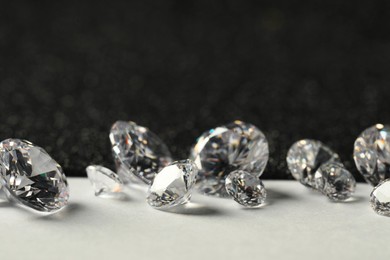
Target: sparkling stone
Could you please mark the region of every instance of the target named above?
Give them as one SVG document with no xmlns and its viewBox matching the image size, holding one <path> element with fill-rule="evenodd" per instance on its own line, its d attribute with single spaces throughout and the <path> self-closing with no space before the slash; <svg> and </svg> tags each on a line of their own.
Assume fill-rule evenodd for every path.
<svg viewBox="0 0 390 260">
<path fill-rule="evenodd" d="M 383 180 L 390 178 L 390 126 L 385 126 L 381 124 L 376 125 L 371 127 L 362 132 L 355 142 L 354 147 L 354 159 L 356 166 L 367 182 L 374 186 L 378 185 Z"/>
<path fill-rule="evenodd" d="M 119 178 L 118 175 L 109 169 L 102 166 L 95 165 L 91 165 L 86 168 L 87 175 L 95 191 L 95 195 L 101 197 L 107 198 L 111 198 L 122 197 L 122 193 L 123 187 L 122 182 Z"/>
<path fill-rule="evenodd" d="M 371 194 L 371 200 L 370 200 L 372 208 L 374 209 L 374 211 L 381 215 L 390 216 L 390 179 L 387 179 L 375 187 Z"/>
<path fill-rule="evenodd" d="M 234 170 L 244 170 L 258 177 L 262 174 L 267 164 L 269 153 L 267 140 L 263 133 L 258 128 L 253 125 L 239 121 L 235 122 L 209 130 L 201 135 L 192 149 L 190 157 L 195 162 L 199 169 L 199 179 L 197 187 L 201 193 L 218 196 L 225 197 L 229 196 L 226 191 L 225 186 L 225 180 L 229 173 Z"/>
<path fill-rule="evenodd" d="M 150 184 L 153 180 L 157 172 L 167 165 L 172 161 L 171 155 L 166 145 L 153 133 L 147 128 L 140 126 L 133 122 L 117 121 L 112 127 L 109 135 L 112 146 L 113 155 L 116 161 L 117 171 L 123 173 L 122 180 L 126 183 L 132 180 L 132 176 L 136 176 L 145 183 Z"/>
<path fill-rule="evenodd" d="M 0 142 L 0 166 L 1 180 L 3 187 L 9 198 L 36 210 L 50 212 L 58 210 L 65 206 L 68 201 L 69 193 L 67 181 L 60 165 L 49 156 L 45 150 L 27 141 L 16 139 L 8 139 Z"/>
<path fill-rule="evenodd" d="M 312 188 L 316 188 L 315 184 L 315 180 L 314 176 L 316 172 L 322 164 L 330 162 L 340 162 L 338 155 L 329 148 L 319 141 L 315 140 L 305 139 L 297 142 L 292 145 L 288 152 L 287 157 L 287 161 L 288 167 L 293 177 L 304 185 Z"/>
<path fill-rule="evenodd" d="M 195 164 L 190 160 L 181 160 L 183 161 L 178 161 L 171 164 L 162 169 L 156 176 L 148 192 L 147 201 L 151 206 L 156 208 L 165 209 L 184 204 L 190 200 L 191 192 L 197 179 L 198 170 Z"/>
<path fill-rule="evenodd" d="M 231 172 L 227 177 L 225 181 L 228 194 L 232 196 L 235 201 L 244 206 L 249 207 L 255 207 L 259 206 L 264 203 L 266 196 L 266 191 L 260 179 L 252 174 L 246 171 L 242 170 L 237 170 Z"/>
<path fill-rule="evenodd" d="M 333 201 L 341 201 L 346 200 L 351 197 L 354 192 L 356 187 L 356 183 L 355 179 L 351 173 L 347 170 L 345 168 L 343 164 L 335 162 L 331 162 L 322 165 L 315 174 L 315 180 L 317 189 L 326 195 Z"/>
</svg>

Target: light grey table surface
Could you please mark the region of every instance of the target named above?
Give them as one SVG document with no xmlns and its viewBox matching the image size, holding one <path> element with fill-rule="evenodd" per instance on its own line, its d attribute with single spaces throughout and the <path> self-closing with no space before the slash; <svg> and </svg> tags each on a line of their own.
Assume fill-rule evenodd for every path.
<svg viewBox="0 0 390 260">
<path fill-rule="evenodd" d="M 269 193 L 267 206 L 257 209 L 246 209 L 228 199 L 221 199 L 194 194 L 191 204 L 175 213 L 156 210 L 146 204 L 144 190 L 130 190 L 126 200 L 109 200 L 95 197 L 87 178 L 69 178 L 71 193 L 70 204 L 66 209 L 53 215 L 42 215 L 12 206 L 5 202 L 0 203 L 1 216 L 0 239 L 0 259 L 7 259 L 243 259 L 390 259 L 390 218 L 376 215 L 369 205 L 369 195 L 372 188 L 366 184 L 358 184 L 354 200 L 346 203 L 332 203 L 325 197 L 312 191 L 293 181 L 263 181 Z"/>
</svg>

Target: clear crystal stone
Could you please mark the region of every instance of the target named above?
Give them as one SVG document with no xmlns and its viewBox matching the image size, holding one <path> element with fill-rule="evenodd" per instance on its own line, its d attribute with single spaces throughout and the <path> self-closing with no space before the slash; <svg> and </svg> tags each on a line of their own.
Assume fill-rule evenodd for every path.
<svg viewBox="0 0 390 260">
<path fill-rule="evenodd" d="M 314 176 L 316 172 L 322 164 L 330 162 L 340 162 L 339 156 L 321 142 L 316 140 L 305 139 L 297 142 L 292 145 L 288 152 L 287 157 L 287 161 L 288 167 L 293 177 L 307 187 L 316 188 L 315 180 L 315 176 Z"/>
<path fill-rule="evenodd" d="M 50 212 L 58 210 L 65 206 L 68 201 L 69 193 L 67 181 L 60 165 L 50 157 L 45 150 L 27 141 L 16 139 L 8 139 L 0 142 L 0 166 L 1 180 L 3 187 L 9 198 L 22 203 L 27 206 L 36 210 Z"/>
<path fill-rule="evenodd" d="M 351 173 L 347 170 L 345 168 L 343 164 L 335 162 L 330 162 L 322 165 L 315 174 L 316 188 L 324 194 L 328 196 L 328 198 L 334 201 L 341 201 L 346 200 L 351 197 L 354 192 L 356 187 L 356 183 L 355 179 Z"/>
<path fill-rule="evenodd" d="M 388 180 L 383 181 L 374 188 L 371 194 L 371 200 L 370 200 L 372 208 L 374 209 L 374 211 L 381 215 L 390 216 L 390 179 L 386 179 Z"/>
<path fill-rule="evenodd" d="M 232 196 L 235 201 L 244 206 L 249 207 L 255 207 L 259 206 L 264 203 L 266 196 L 266 191 L 263 184 L 259 178 L 248 172 L 243 170 L 237 170 L 231 172 L 227 177 L 225 181 L 226 190 L 229 195 Z"/>
<path fill-rule="evenodd" d="M 268 143 L 266 138 L 262 132 L 255 126 L 241 121 L 235 121 L 235 122 L 209 130 L 201 135 L 192 149 L 190 157 L 195 162 L 199 169 L 199 174 L 198 189 L 203 193 L 209 195 L 214 195 L 224 197 L 228 196 L 225 187 L 225 179 L 230 172 L 237 169 L 244 170 L 258 177 L 262 174 L 268 161 L 269 154 Z"/>
<path fill-rule="evenodd" d="M 125 183 L 131 181 L 132 176 L 136 176 L 145 183 L 150 184 L 153 180 L 157 172 L 172 161 L 171 155 L 166 145 L 162 142 L 158 136 L 153 133 L 147 128 L 140 126 L 133 122 L 117 121 L 112 127 L 109 135 L 112 146 L 112 150 L 115 161 L 116 161 L 117 171 L 121 171 L 122 175 L 120 176 Z"/>
<path fill-rule="evenodd" d="M 95 191 L 95 195 L 101 197 L 108 198 L 117 197 L 121 197 L 123 188 L 122 182 L 119 178 L 118 175 L 109 169 L 102 166 L 96 165 L 91 165 L 86 168 L 87 175 Z"/>
<path fill-rule="evenodd" d="M 367 182 L 374 186 L 378 184 L 383 180 L 390 178 L 390 126 L 385 126 L 381 124 L 376 125 L 371 127 L 362 132 L 355 142 L 354 147 L 354 159 L 356 166 Z"/>
<path fill-rule="evenodd" d="M 186 203 L 190 200 L 192 190 L 196 181 L 198 170 L 195 164 L 190 160 L 184 160 L 180 161 L 174 162 L 161 170 L 156 176 L 148 191 L 147 202 L 153 207 L 163 209 L 169 208 Z"/>
</svg>

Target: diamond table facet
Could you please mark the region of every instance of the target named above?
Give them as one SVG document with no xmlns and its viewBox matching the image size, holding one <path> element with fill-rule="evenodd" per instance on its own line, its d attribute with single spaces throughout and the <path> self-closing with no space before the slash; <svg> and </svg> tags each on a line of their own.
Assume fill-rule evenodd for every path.
<svg viewBox="0 0 390 260">
<path fill-rule="evenodd" d="M 107 198 L 111 198 L 122 197 L 123 185 L 117 174 L 113 172 L 109 169 L 102 166 L 96 165 L 91 165 L 86 168 L 87 175 L 95 191 L 95 195 L 100 197 Z"/>
<path fill-rule="evenodd" d="M 390 179 L 387 179 L 375 187 L 371 194 L 371 200 L 370 200 L 372 208 L 373 208 L 375 212 L 381 215 L 388 216 L 390 216 Z"/>
</svg>

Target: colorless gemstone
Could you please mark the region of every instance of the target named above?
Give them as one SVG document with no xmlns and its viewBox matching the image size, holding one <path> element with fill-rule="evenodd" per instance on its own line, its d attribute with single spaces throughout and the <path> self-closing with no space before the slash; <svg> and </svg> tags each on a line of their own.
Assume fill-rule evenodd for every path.
<svg viewBox="0 0 390 260">
<path fill-rule="evenodd" d="M 390 179 L 387 179 L 379 184 L 375 187 L 371 194 L 371 205 L 375 212 L 381 215 L 390 216 Z"/>
<path fill-rule="evenodd" d="M 126 183 L 132 180 L 132 175 L 137 177 L 145 183 L 150 184 L 153 180 L 157 172 L 172 161 L 171 155 L 166 145 L 153 133 L 147 128 L 140 126 L 133 122 L 117 121 L 112 127 L 110 133 L 110 139 L 112 146 L 112 151 L 117 167 L 117 171 L 121 170 L 123 181 Z"/>
<path fill-rule="evenodd" d="M 183 161 L 178 161 L 171 164 L 162 169 L 156 176 L 148 192 L 147 201 L 152 207 L 164 209 L 187 203 L 191 196 L 191 192 L 197 179 L 198 170 L 195 164 L 190 160 L 181 160 Z"/>
<path fill-rule="evenodd" d="M 367 182 L 374 186 L 378 185 L 382 181 L 390 177 L 390 126 L 385 126 L 381 124 L 378 124 L 369 128 L 362 132 L 355 142 L 354 147 L 354 159 L 356 166 Z"/>
<path fill-rule="evenodd" d="M 242 170 L 237 170 L 231 172 L 227 177 L 225 181 L 227 193 L 232 196 L 235 201 L 244 206 L 249 207 L 255 207 L 259 206 L 265 202 L 266 196 L 266 191 L 260 179 L 252 174 L 246 171 Z"/>
<path fill-rule="evenodd" d="M 322 165 L 315 174 L 315 180 L 317 189 L 323 193 L 328 196 L 328 198 L 334 201 L 341 201 L 346 200 L 351 197 L 354 192 L 356 187 L 356 183 L 355 179 L 351 173 L 347 170 L 345 168 L 343 164 L 335 162 L 331 162 Z"/>
<path fill-rule="evenodd" d="M 297 142 L 292 145 L 288 152 L 287 157 L 287 161 L 288 167 L 293 177 L 304 185 L 312 188 L 316 188 L 315 180 L 315 176 L 314 176 L 316 172 L 322 164 L 330 162 L 340 162 L 339 156 L 321 142 L 316 140 L 305 139 Z"/>
<path fill-rule="evenodd" d="M 225 187 L 225 179 L 230 172 L 236 170 L 243 170 L 249 172 L 255 176 L 260 177 L 264 170 L 268 161 L 269 152 L 267 139 L 259 129 L 253 125 L 239 121 L 235 122 L 209 130 L 201 135 L 192 149 L 190 157 L 195 162 L 199 169 L 199 174 L 198 189 L 203 193 L 209 195 L 214 195 L 224 197 L 228 196 Z"/>
<path fill-rule="evenodd" d="M 87 176 L 91 183 L 94 188 L 96 196 L 108 198 L 117 197 L 121 197 L 123 189 L 122 181 L 119 179 L 118 175 L 109 169 L 102 166 L 95 165 L 91 165 L 86 168 Z"/>
<path fill-rule="evenodd" d="M 60 165 L 50 157 L 45 150 L 27 141 L 16 139 L 8 139 L 0 142 L 0 170 L 3 189 L 7 194 L 10 199 L 20 202 L 24 205 L 39 211 L 44 211 L 49 212 L 56 211 L 64 207 L 68 201 L 69 193 L 67 181 Z"/>
</svg>

